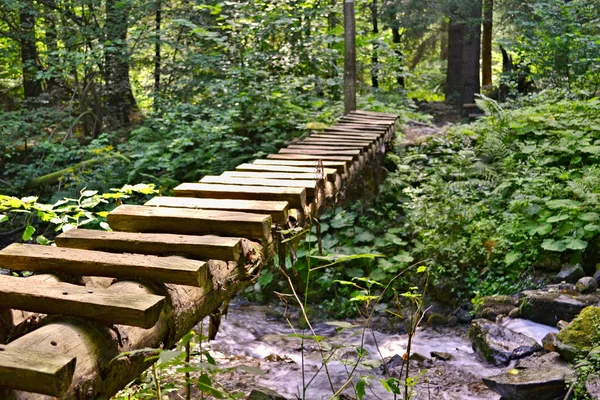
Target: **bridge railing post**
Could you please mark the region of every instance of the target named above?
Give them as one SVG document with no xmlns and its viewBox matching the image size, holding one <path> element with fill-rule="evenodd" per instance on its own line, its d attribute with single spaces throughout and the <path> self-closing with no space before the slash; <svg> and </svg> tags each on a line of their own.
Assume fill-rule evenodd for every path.
<svg viewBox="0 0 600 400">
<path fill-rule="evenodd" d="M 344 91 L 345 115 L 357 109 L 356 90 L 357 77 L 356 66 L 356 35 L 355 12 L 355 7 L 354 0 L 344 0 Z"/>
</svg>

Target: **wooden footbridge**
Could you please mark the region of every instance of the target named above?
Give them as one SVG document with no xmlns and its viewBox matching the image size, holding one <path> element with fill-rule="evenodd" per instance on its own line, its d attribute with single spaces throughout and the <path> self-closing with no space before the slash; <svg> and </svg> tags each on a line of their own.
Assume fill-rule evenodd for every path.
<svg viewBox="0 0 600 400">
<path fill-rule="evenodd" d="M 13 244 L 0 251 L 0 267 L 14 271 L 34 271 L 34 275 L 27 278 L 0 275 L 0 399 L 108 399 L 151 365 L 142 355 L 113 359 L 120 353 L 148 347 L 171 348 L 203 318 L 217 311 L 223 302 L 255 280 L 263 264 L 279 249 L 280 230 L 296 226 L 304 226 L 326 206 L 340 202 L 353 190 L 357 194 L 377 187 L 386 146 L 392 140 L 396 127 L 396 115 L 357 111 L 342 117 L 338 123 L 261 159 L 216 176 L 206 176 L 198 183 L 183 183 L 174 189 L 174 197 L 155 197 L 143 205 L 121 205 L 108 215 L 111 232 L 80 229 L 71 230 L 56 237 L 56 247 L 27 244 Z"/>
</svg>

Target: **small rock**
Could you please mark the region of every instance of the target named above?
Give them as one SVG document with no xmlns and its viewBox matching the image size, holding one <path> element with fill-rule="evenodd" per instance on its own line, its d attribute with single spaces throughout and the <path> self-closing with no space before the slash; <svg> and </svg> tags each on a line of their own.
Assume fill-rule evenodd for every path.
<svg viewBox="0 0 600 400">
<path fill-rule="evenodd" d="M 404 364 L 404 360 L 400 355 L 396 354 L 390 358 L 386 361 L 386 365 L 388 369 L 389 370 L 393 370 L 403 365 Z"/>
<path fill-rule="evenodd" d="M 471 313 L 471 303 L 467 301 L 466 302 L 462 302 L 454 311 L 452 315 L 456 317 L 459 323 L 461 323 L 465 324 L 470 322 L 474 319 Z"/>
<path fill-rule="evenodd" d="M 443 352 L 432 351 L 430 354 L 432 358 L 433 358 L 444 361 L 448 361 L 452 359 L 453 358 L 451 354 Z"/>
<path fill-rule="evenodd" d="M 556 327 L 560 330 L 565 329 L 569 324 L 569 322 L 561 320 L 557 322 Z"/>
<path fill-rule="evenodd" d="M 583 269 L 580 264 L 564 264 L 559 273 L 555 276 L 554 281 L 556 283 L 564 282 L 571 283 L 575 283 L 581 278 L 585 276 Z"/>
<path fill-rule="evenodd" d="M 600 286 L 600 270 L 598 270 L 594 275 L 593 277 L 597 284 Z"/>
<path fill-rule="evenodd" d="M 457 317 L 453 315 L 449 317 L 447 321 L 447 326 L 449 327 L 453 327 L 457 326 L 459 322 Z"/>
<path fill-rule="evenodd" d="M 591 306 L 584 309 L 577 318 L 576 318 L 565 328 L 560 331 L 557 336 L 556 345 L 557 352 L 561 355 L 562 358 L 568 361 L 573 361 L 577 355 L 584 355 L 590 352 L 594 346 L 596 338 L 600 336 L 600 324 L 597 323 L 600 321 L 600 307 L 596 306 Z"/>
<path fill-rule="evenodd" d="M 589 396 L 593 399 L 600 399 L 600 376 L 592 376 L 587 379 L 587 380 L 585 384 L 586 392 L 587 390 Z"/>
<path fill-rule="evenodd" d="M 572 374 L 572 370 L 563 362 L 556 353 L 549 353 L 542 356 L 532 356 L 518 362 L 515 366 L 497 375 L 489 377 L 483 378 L 483 382 L 491 389 L 495 392 L 501 395 L 503 399 L 518 400 L 552 400 L 565 398 L 566 390 L 566 379 Z"/>
<path fill-rule="evenodd" d="M 585 294 L 592 293 L 596 291 L 598 287 L 598 285 L 596 281 L 593 277 L 584 277 L 580 279 L 579 279 L 576 284 L 576 288 L 580 293 Z"/>
<path fill-rule="evenodd" d="M 543 349 L 541 345 L 534 339 L 492 322 L 482 319 L 473 320 L 468 333 L 468 337 L 471 342 L 473 350 L 483 359 L 497 366 L 505 366 L 512 360 L 516 360 L 530 355 Z"/>
<path fill-rule="evenodd" d="M 510 319 L 511 318 L 513 319 L 517 318 L 520 318 L 521 316 L 520 308 L 518 307 L 516 307 L 510 311 L 508 315 Z"/>
<path fill-rule="evenodd" d="M 424 362 L 424 361 L 428 360 L 427 357 L 419 353 L 415 353 L 417 352 L 410 354 L 410 359 L 411 361 L 415 361 L 418 363 Z"/>
<path fill-rule="evenodd" d="M 427 319 L 426 324 L 427 326 L 432 327 L 437 327 L 446 325 L 448 320 L 446 316 L 436 313 L 431 313 Z"/>
<path fill-rule="evenodd" d="M 431 285 L 430 293 L 434 299 L 442 303 L 447 304 L 455 299 L 454 292 L 456 285 L 456 281 L 449 277 L 441 277 Z"/>
<path fill-rule="evenodd" d="M 258 389 L 253 389 L 247 398 L 247 400 L 287 400 L 286 398 L 273 391 L 269 389 L 263 388 L 256 388 Z"/>
<path fill-rule="evenodd" d="M 542 340 L 542 344 L 545 351 L 552 352 L 556 351 L 556 336 L 557 334 L 553 332 L 549 332 Z"/>
<path fill-rule="evenodd" d="M 499 296 L 490 296 L 482 298 L 478 311 L 476 314 L 476 318 L 484 318 L 494 322 L 501 315 L 507 316 L 518 304 L 518 298 L 515 296 L 497 295 Z"/>
</svg>

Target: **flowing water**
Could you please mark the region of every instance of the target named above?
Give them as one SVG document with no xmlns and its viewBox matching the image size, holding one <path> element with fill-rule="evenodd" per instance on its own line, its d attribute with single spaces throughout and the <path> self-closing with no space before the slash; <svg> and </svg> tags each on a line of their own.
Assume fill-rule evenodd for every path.
<svg viewBox="0 0 600 400">
<path fill-rule="evenodd" d="M 340 330 L 326 323 L 319 323 L 314 326 L 316 333 L 323 338 L 321 343 L 325 356 L 333 359 L 327 363 L 328 375 L 322 365 L 322 357 L 316 342 L 306 339 L 303 346 L 299 337 L 292 335 L 303 333 L 291 327 L 284 318 L 277 318 L 273 309 L 267 306 L 238 304 L 230 307 L 228 316 L 223 319 L 217 338 L 211 345 L 212 352 L 221 367 L 233 367 L 232 372 L 221 377 L 229 388 L 247 391 L 254 387 L 268 388 L 290 399 L 302 398 L 313 400 L 330 398 L 332 394 L 331 385 L 338 390 L 348 378 L 349 372 L 356 364 L 356 349 L 362 344 L 367 354 L 354 372 L 355 380 L 362 376 L 372 376 L 364 399 L 395 399 L 394 395 L 386 391 L 378 379 L 383 377 L 380 359 L 401 356 L 406 352 L 408 337 L 404 334 L 377 332 L 363 334 L 363 330 L 358 327 Z M 482 377 L 498 373 L 501 369 L 482 362 L 477 359 L 466 336 L 465 326 L 441 331 L 426 329 L 417 332 L 412 345 L 411 353 L 419 353 L 427 358 L 420 362 L 416 360 L 411 363 L 411 375 L 418 375 L 418 370 L 428 370 L 418 378 L 416 399 L 498 400 L 499 396 L 488 390 L 481 381 Z M 539 340 L 547 333 L 555 329 L 524 320 L 505 321 L 505 326 Z M 431 358 L 431 351 L 448 353 L 453 357 L 446 361 Z M 263 375 L 245 372 L 241 365 L 262 369 Z M 344 393 L 354 398 L 355 394 L 349 385 Z"/>
</svg>

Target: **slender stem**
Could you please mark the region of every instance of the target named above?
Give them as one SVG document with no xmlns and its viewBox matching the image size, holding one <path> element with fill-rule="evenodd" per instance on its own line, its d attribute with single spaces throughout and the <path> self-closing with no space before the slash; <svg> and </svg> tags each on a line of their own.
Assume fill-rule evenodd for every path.
<svg viewBox="0 0 600 400">
<path fill-rule="evenodd" d="M 189 340 L 186 344 L 185 348 L 186 354 L 186 364 L 188 368 L 188 372 L 187 370 L 185 374 L 186 381 L 185 385 L 186 393 L 186 400 L 191 400 L 191 384 L 189 368 L 190 363 L 190 359 L 191 347 L 190 342 Z"/>
<path fill-rule="evenodd" d="M 156 392 L 157 400 L 162 400 L 161 386 L 160 383 L 156 366 L 156 362 L 152 364 L 152 369 L 155 386 Z"/>
</svg>

